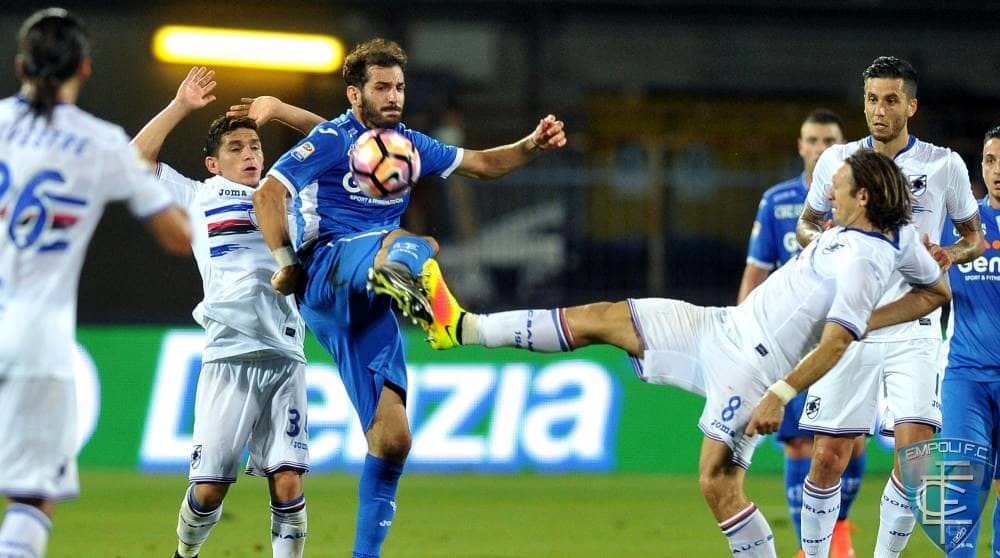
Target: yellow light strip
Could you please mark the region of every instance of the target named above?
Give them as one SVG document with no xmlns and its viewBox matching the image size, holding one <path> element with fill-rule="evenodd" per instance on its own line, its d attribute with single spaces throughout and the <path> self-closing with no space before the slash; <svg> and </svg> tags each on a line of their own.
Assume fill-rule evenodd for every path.
<svg viewBox="0 0 1000 558">
<path fill-rule="evenodd" d="M 154 35 L 152 48 L 155 57 L 163 62 L 218 66 L 231 66 L 286 71 L 330 73 L 339 68 L 343 61 L 343 46 L 336 38 L 324 35 L 287 33 L 218 28 L 170 25 L 159 28 Z"/>
</svg>

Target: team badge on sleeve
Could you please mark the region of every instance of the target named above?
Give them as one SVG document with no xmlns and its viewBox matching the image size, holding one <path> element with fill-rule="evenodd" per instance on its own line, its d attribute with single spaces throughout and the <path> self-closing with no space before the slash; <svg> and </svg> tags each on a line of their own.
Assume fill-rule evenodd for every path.
<svg viewBox="0 0 1000 558">
<path fill-rule="evenodd" d="M 300 161 L 304 161 L 315 152 L 315 147 L 310 141 L 306 141 L 291 151 L 292 157 Z"/>
<path fill-rule="evenodd" d="M 994 456 L 990 448 L 974 442 L 951 438 L 938 438 L 903 447 L 899 450 L 902 478 L 908 501 L 915 517 L 933 543 L 947 554 L 963 543 L 979 520 L 993 480 Z"/>
</svg>

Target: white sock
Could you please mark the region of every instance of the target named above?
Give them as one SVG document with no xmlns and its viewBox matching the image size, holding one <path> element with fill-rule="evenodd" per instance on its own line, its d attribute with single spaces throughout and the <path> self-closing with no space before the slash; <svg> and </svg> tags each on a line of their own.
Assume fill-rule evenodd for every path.
<svg viewBox="0 0 1000 558">
<path fill-rule="evenodd" d="M 213 510 L 208 511 L 197 509 L 197 503 L 194 499 L 194 484 L 190 484 L 180 507 L 177 527 L 178 547 L 177 551 L 183 558 L 191 558 L 198 554 L 202 545 L 208 537 L 212 529 L 219 521 L 222 511 L 222 504 Z"/>
<path fill-rule="evenodd" d="M 19 503 L 13 503 L 7 509 L 0 527 L 0 556 L 12 558 L 32 558 L 44 556 L 51 527 L 51 521 L 42 511 L 35 507 Z"/>
<path fill-rule="evenodd" d="M 464 334 L 466 329 L 463 325 L 463 344 L 471 344 L 471 338 L 476 337 L 479 344 L 492 348 L 501 347 L 517 347 L 539 352 L 565 352 L 573 349 L 573 340 L 565 320 L 565 308 L 510 311 L 492 314 L 483 314 L 478 316 L 478 335 L 473 336 L 467 341 Z"/>
<path fill-rule="evenodd" d="M 840 509 L 841 499 L 841 481 L 832 487 L 826 488 L 819 487 L 812 483 L 807 476 L 804 483 L 803 492 L 801 518 L 801 547 L 807 557 L 828 558 L 834 529 Z"/>
<path fill-rule="evenodd" d="M 273 558 L 302 558 L 307 535 L 307 516 L 304 495 L 289 502 L 276 503 L 272 502 L 271 507 L 271 535 L 273 554 Z"/>
<path fill-rule="evenodd" d="M 882 494 L 880 509 L 880 522 L 874 556 L 878 558 L 898 558 L 908 541 L 916 522 L 910 505 L 903 491 L 901 484 L 892 473 Z"/>
<path fill-rule="evenodd" d="M 750 502 L 749 506 L 732 517 L 723 521 L 718 524 L 728 541 L 732 554 L 748 558 L 776 558 L 773 536 L 771 529 L 763 515 L 754 504 Z"/>
</svg>

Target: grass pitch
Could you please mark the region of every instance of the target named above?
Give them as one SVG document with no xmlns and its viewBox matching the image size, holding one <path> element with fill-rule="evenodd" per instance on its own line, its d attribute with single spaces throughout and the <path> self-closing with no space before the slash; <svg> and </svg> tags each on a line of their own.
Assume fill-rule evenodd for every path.
<svg viewBox="0 0 1000 558">
<path fill-rule="evenodd" d="M 403 476 L 398 497 L 399 507 L 383 556 L 391 558 L 459 557 L 476 558 L 554 557 L 599 558 L 626 556 L 663 557 L 728 557 L 726 544 L 698 491 L 696 477 L 655 475 L 439 475 L 413 474 Z M 174 547 L 177 508 L 186 486 L 185 477 L 118 472 L 83 472 L 81 498 L 58 507 L 48 553 L 49 558 L 90 557 L 171 557 Z M 356 506 L 356 475 L 338 474 L 309 474 L 305 483 L 310 522 L 306 556 L 350 557 Z M 268 492 L 264 480 L 244 477 L 229 491 L 222 520 L 202 550 L 201 557 L 270 557 Z M 749 495 L 765 513 L 774 530 L 780 557 L 791 558 L 797 548 L 785 506 L 781 477 L 749 474 Z M 851 514 L 860 529 L 853 534 L 858 557 L 871 556 L 878 519 L 878 500 L 886 479 L 875 475 L 867 477 Z M 904 556 L 913 558 L 942 556 L 922 533 L 915 533 Z M 981 536 L 979 556 L 988 557 L 989 529 Z"/>
</svg>

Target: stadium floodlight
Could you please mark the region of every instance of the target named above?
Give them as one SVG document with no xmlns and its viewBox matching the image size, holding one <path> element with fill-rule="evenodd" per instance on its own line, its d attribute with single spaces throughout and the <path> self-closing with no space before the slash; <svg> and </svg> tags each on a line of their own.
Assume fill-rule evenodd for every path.
<svg viewBox="0 0 1000 558">
<path fill-rule="evenodd" d="M 343 61 L 344 51 L 340 40 L 328 35 L 289 33 L 253 30 L 171 25 L 158 28 L 154 35 L 152 49 L 155 57 L 163 62 L 219 66 L 232 66 L 284 71 L 330 73 L 339 68 Z"/>
</svg>

